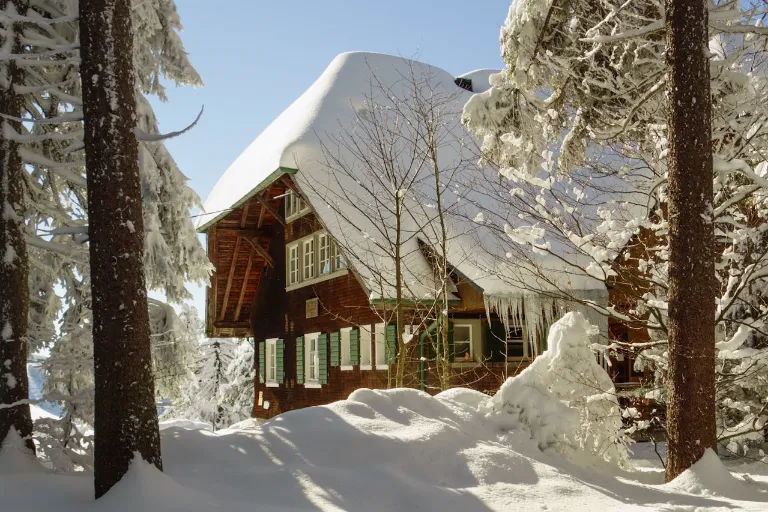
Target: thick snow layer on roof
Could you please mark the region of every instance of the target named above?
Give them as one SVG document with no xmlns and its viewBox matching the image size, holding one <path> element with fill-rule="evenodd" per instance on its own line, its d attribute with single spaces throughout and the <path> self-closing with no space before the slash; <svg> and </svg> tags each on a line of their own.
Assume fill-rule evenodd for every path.
<svg viewBox="0 0 768 512">
<path fill-rule="evenodd" d="M 471 80 L 472 86 L 472 92 L 477 93 L 481 93 L 487 91 L 490 87 L 489 79 L 491 75 L 501 72 L 499 69 L 484 68 L 468 72 L 458 76 L 458 78 L 465 78 Z"/>
<path fill-rule="evenodd" d="M 453 266 L 480 285 L 487 295 L 512 294 L 523 289 L 515 260 L 501 264 L 513 243 L 508 239 L 503 243 L 482 224 L 474 221 L 479 205 L 489 211 L 507 208 L 475 184 L 482 172 L 477 166 L 476 146 L 460 123 L 462 110 L 473 94 L 456 85 L 454 76 L 439 68 L 399 57 L 374 53 L 354 52 L 338 55 L 312 86 L 264 130 L 218 181 L 203 208 L 209 213 L 198 218 L 198 228 L 207 227 L 224 210 L 237 205 L 259 187 L 274 179 L 280 168 L 297 170 L 292 178 L 332 236 L 340 242 L 373 299 L 393 297 L 395 266 L 392 256 L 395 231 L 393 216 L 386 213 L 394 210 L 393 190 L 388 190 L 388 180 L 378 180 L 379 175 L 386 172 L 385 166 L 375 169 L 360 157 L 353 145 L 366 140 L 365 123 L 372 115 L 381 115 L 393 133 L 398 132 L 392 145 L 393 167 L 413 168 L 414 122 L 408 115 L 393 115 L 399 104 L 410 100 L 416 87 L 423 97 L 441 96 L 441 142 L 438 153 L 441 178 L 443 211 L 450 212 L 447 227 L 449 261 Z M 441 239 L 433 173 L 428 159 L 415 164 L 414 180 L 407 190 L 400 190 L 407 214 L 401 219 L 403 270 L 407 297 L 418 300 L 434 298 L 438 286 L 434 273 L 418 246 L 417 238 L 437 248 Z M 575 278 L 557 268 L 552 268 L 554 279 L 566 282 L 575 289 L 601 288 L 602 284 L 595 280 Z M 482 91 L 488 88 L 488 78 L 495 70 L 484 69 L 462 75 L 472 80 L 473 89 Z M 517 276 L 504 279 L 503 271 L 513 271 Z"/>
</svg>

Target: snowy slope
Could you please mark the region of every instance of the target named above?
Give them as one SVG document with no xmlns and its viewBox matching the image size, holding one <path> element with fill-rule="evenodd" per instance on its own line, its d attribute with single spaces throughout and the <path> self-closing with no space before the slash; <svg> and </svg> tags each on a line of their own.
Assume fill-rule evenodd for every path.
<svg viewBox="0 0 768 512">
<path fill-rule="evenodd" d="M 42 396 L 42 392 L 45 381 L 45 375 L 41 367 L 41 361 L 27 363 L 27 368 L 29 384 L 29 395 L 32 400 L 39 400 Z M 62 413 L 60 406 L 50 402 L 42 402 L 31 405 L 33 419 L 48 417 L 60 417 Z"/>
<path fill-rule="evenodd" d="M 478 405 L 489 398 L 470 390 L 456 390 L 432 397 L 415 390 L 374 391 L 361 389 L 346 401 L 287 413 L 260 426 L 250 420 L 221 432 L 187 429 L 179 424 L 168 426 L 162 433 L 165 475 L 139 462 L 117 487 L 98 503 L 92 501 L 91 475 L 69 476 L 49 474 L 29 466 L 8 451 L 0 456 L 0 499 L 5 509 L 49 512 L 111 511 L 241 511 L 334 510 L 369 511 L 427 510 L 447 512 L 529 510 L 765 510 L 768 505 L 768 476 L 752 473 L 751 482 L 731 475 L 716 459 L 708 459 L 673 483 L 664 486 L 662 471 L 626 471 L 576 467 L 554 452 L 542 452 L 522 433 L 500 440 L 498 425 L 478 412 Z"/>
<path fill-rule="evenodd" d="M 765 463 L 736 469 L 751 476 L 733 475 L 712 452 L 671 484 L 663 484 L 663 469 L 646 464 L 634 471 L 621 470 L 604 449 L 594 451 L 596 437 L 621 427 L 613 396 L 603 398 L 609 407 L 599 409 L 617 420 L 615 425 L 592 423 L 588 438 L 579 440 L 573 434 L 580 428 L 579 408 L 614 388 L 590 351 L 584 318 L 573 312 L 552 328 L 548 351 L 519 376 L 509 379 L 494 398 L 462 387 L 433 396 L 414 389 L 377 390 L 359 389 L 346 400 L 285 413 L 261 425 L 251 419 L 214 433 L 203 423 L 177 420 L 161 424 L 164 474 L 138 460 L 124 479 L 98 503 L 93 503 L 91 474 L 57 475 L 47 472 L 16 448 L 22 443 L 17 435 L 0 452 L 0 509 L 44 512 L 267 511 L 343 510 L 358 511 L 434 510 L 444 512 L 531 510 L 768 510 L 768 467 Z M 568 386 L 569 376 L 557 377 L 566 367 L 589 377 L 583 386 Z"/>
</svg>

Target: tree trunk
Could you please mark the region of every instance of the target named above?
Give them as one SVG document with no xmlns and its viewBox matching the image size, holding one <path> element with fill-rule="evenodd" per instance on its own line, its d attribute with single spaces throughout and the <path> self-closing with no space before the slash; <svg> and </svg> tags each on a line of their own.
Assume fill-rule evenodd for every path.
<svg viewBox="0 0 768 512">
<path fill-rule="evenodd" d="M 81 56 L 87 173 L 91 279 L 93 310 L 93 337 L 95 392 L 95 448 L 94 465 L 96 498 L 103 496 L 126 472 L 135 454 L 162 469 L 158 423 L 154 399 L 147 301 L 143 264 L 144 234 L 138 162 L 138 146 L 134 131 L 136 120 L 135 80 L 132 58 L 131 0 L 82 0 L 80 6 Z"/>
<path fill-rule="evenodd" d="M 28 399 L 27 353 L 27 334 L 29 303 L 28 274 L 28 259 L 24 231 L 23 165 L 17 150 L 17 143 L 0 134 L 0 282 L 3 288 L 0 292 L 0 374 L 0 404 L 24 403 L 11 407 L 0 408 L 0 448 L 12 427 L 24 439 L 27 447 L 34 452 L 34 445 L 31 438 L 32 424 L 29 404 L 23 401 Z M 24 99 L 14 92 L 14 87 L 22 81 L 21 71 L 12 59 L 8 58 L 0 62 L 0 112 L 14 118 L 21 118 Z M 8 48 L 11 54 L 21 54 L 24 50 L 19 38 L 21 28 L 18 23 L 5 22 L 0 33 L 0 47 Z M 1 11 L 26 14 L 28 4 L 21 0 L 0 0 Z M 5 118 L 0 121 L 1 133 L 11 132 L 18 133 L 21 124 Z"/>
<path fill-rule="evenodd" d="M 708 18 L 705 0 L 668 0 L 666 5 L 668 102 L 667 109 L 669 151 L 668 160 L 669 184 L 669 298 L 668 325 L 669 347 L 667 433 L 668 437 L 666 480 L 672 480 L 702 457 L 707 448 L 716 449 L 715 393 L 715 299 L 714 236 L 712 218 L 713 191 L 712 182 L 713 165 L 711 149 L 711 113 L 707 26 Z"/>
</svg>

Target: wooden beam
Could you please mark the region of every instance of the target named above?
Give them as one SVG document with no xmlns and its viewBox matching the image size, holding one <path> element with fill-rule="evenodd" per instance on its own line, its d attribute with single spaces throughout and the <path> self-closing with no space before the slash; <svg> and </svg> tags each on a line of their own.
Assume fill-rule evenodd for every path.
<svg viewBox="0 0 768 512">
<path fill-rule="evenodd" d="M 211 279 L 210 286 L 207 291 L 206 318 L 206 330 L 212 330 L 211 324 L 216 318 L 218 279 Z M 218 253 L 218 249 L 216 241 L 217 226 L 212 226 L 207 235 L 208 252 L 210 260 L 214 266 L 214 271 L 219 268 Z"/>
<path fill-rule="evenodd" d="M 270 237 L 272 233 L 270 229 L 250 229 L 228 228 L 217 228 L 217 235 L 222 236 L 233 236 L 250 238 L 259 237 Z"/>
<path fill-rule="evenodd" d="M 237 322 L 240 318 L 241 309 L 243 304 L 246 289 L 250 275 L 252 265 L 253 257 L 253 250 L 249 251 L 249 255 L 246 269 L 238 301 L 235 312 L 234 319 Z"/>
<path fill-rule="evenodd" d="M 280 214 L 273 209 L 267 200 L 262 197 L 262 196 L 257 194 L 255 197 L 259 201 L 262 206 L 262 208 L 266 208 L 267 211 L 273 215 L 278 222 L 284 226 L 287 226 L 285 221 Z"/>
<path fill-rule="evenodd" d="M 218 321 L 214 323 L 214 327 L 218 329 L 239 329 L 241 328 L 246 329 L 250 329 L 250 323 L 247 321 L 234 322 L 230 321 Z"/>
<path fill-rule="evenodd" d="M 289 179 L 284 176 L 283 175 L 280 179 L 280 180 L 283 184 L 295 194 L 300 197 L 302 197 L 300 192 L 298 190 L 293 182 Z"/>
<path fill-rule="evenodd" d="M 250 202 L 246 202 L 246 204 L 244 205 L 241 217 L 240 224 L 240 228 L 244 228 L 246 224 L 249 207 Z"/>
<path fill-rule="evenodd" d="M 235 246 L 231 265 L 225 290 L 225 292 L 219 316 L 219 320 L 223 320 L 227 307 L 232 285 L 237 260 L 237 256 L 242 238 L 243 237 L 238 237 Z"/>
<path fill-rule="evenodd" d="M 260 229 L 262 225 L 265 215 L 266 210 L 262 205 L 262 208 L 260 208 L 259 216 L 257 225 L 257 229 Z"/>
<path fill-rule="evenodd" d="M 254 240 L 248 239 L 246 240 L 251 244 L 253 248 L 267 263 L 270 267 L 274 268 L 275 264 L 273 258 L 260 246 L 258 237 L 253 239 Z"/>
</svg>

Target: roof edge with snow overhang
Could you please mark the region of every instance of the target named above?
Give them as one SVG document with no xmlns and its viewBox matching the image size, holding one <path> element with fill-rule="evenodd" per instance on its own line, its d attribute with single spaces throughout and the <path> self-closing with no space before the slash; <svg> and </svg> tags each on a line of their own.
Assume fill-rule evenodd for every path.
<svg viewBox="0 0 768 512">
<path fill-rule="evenodd" d="M 197 233 L 206 233 L 211 226 L 226 216 L 230 211 L 239 207 L 251 198 L 265 189 L 280 177 L 286 175 L 293 175 L 297 173 L 298 169 L 280 166 L 263 180 L 259 184 L 229 207 L 220 211 L 210 212 L 203 212 L 200 216 L 202 224 L 196 227 Z M 216 215 L 211 218 L 210 215 Z M 210 218 L 203 220 L 206 217 Z"/>
</svg>

